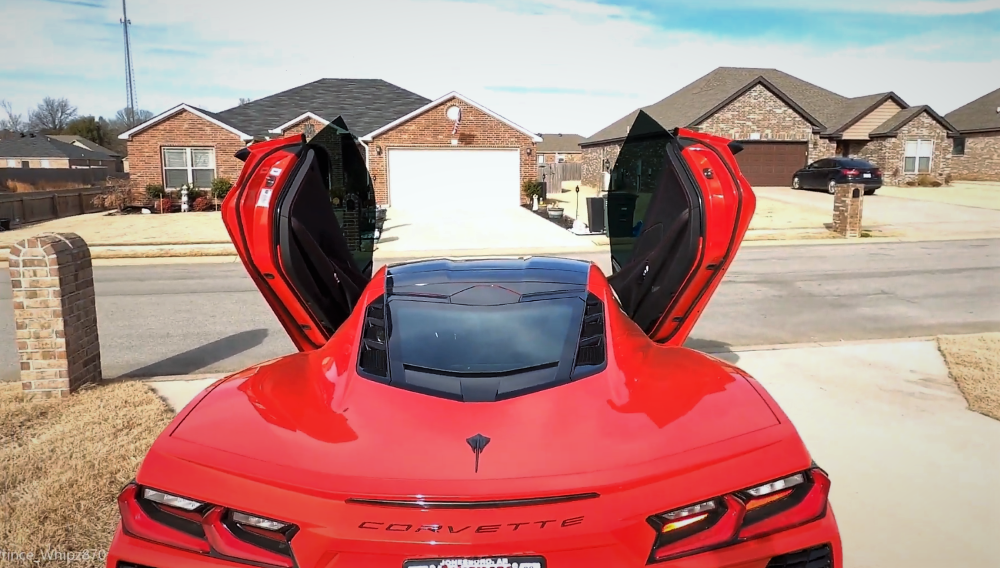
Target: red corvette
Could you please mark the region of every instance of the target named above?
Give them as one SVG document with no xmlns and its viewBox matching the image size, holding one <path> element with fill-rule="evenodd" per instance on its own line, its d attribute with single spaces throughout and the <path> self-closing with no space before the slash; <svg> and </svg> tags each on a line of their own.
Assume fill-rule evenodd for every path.
<svg viewBox="0 0 1000 568">
<path fill-rule="evenodd" d="M 300 351 L 223 378 L 197 396 L 156 440 L 133 481 L 119 494 L 121 521 L 109 553 L 108 568 L 271 568 L 625 568 L 652 565 L 680 568 L 842 568 L 841 542 L 829 499 L 830 479 L 813 461 L 788 417 L 757 382 L 732 365 L 681 346 L 734 258 L 755 209 L 755 196 L 736 166 L 737 143 L 697 132 L 633 127 L 612 171 L 608 219 L 614 273 L 608 277 L 592 263 L 555 258 L 437 259 L 390 266 L 372 274 L 371 252 L 376 221 L 372 184 L 355 140 L 339 120 L 323 145 L 294 137 L 254 144 L 238 153 L 246 167 L 223 205 L 224 220 L 246 268 Z"/>
</svg>

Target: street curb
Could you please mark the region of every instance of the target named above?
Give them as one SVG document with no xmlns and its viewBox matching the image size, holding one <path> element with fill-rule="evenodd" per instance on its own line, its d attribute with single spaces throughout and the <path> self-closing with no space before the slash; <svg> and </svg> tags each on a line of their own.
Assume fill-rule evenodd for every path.
<svg viewBox="0 0 1000 568">
<path fill-rule="evenodd" d="M 102 383 L 107 384 L 115 382 L 157 382 L 180 381 L 189 381 L 209 379 L 220 379 L 228 376 L 234 373 L 204 373 L 200 374 L 182 375 L 158 376 L 149 377 L 145 376 L 121 376 L 110 379 L 103 380 Z"/>
<path fill-rule="evenodd" d="M 235 247 L 230 243 L 208 244 L 188 244 L 173 245 L 91 245 L 91 258 L 96 261 L 119 260 L 205 258 L 217 258 L 224 262 L 238 258 Z M 376 247 L 374 255 L 375 260 L 386 263 L 412 260 L 416 258 L 495 257 L 514 257 L 601 253 L 608 251 L 608 244 L 593 244 L 568 247 L 549 247 L 506 249 L 432 249 L 397 251 L 381 255 Z M 744 240 L 740 247 L 752 247 L 841 245 L 916 242 L 937 242 L 1000 239 L 1000 233 L 979 233 L 938 237 L 866 237 L 849 239 L 841 238 L 772 239 Z M 6 265 L 10 249 L 0 249 L 0 265 Z"/>
<path fill-rule="evenodd" d="M 704 349 L 690 348 L 708 354 L 719 354 L 764 351 L 770 351 L 844 346 L 886 344 L 897 343 L 936 341 L 937 336 L 915 336 L 913 337 L 861 340 L 809 342 L 800 343 L 742 346 L 713 347 Z"/>
</svg>

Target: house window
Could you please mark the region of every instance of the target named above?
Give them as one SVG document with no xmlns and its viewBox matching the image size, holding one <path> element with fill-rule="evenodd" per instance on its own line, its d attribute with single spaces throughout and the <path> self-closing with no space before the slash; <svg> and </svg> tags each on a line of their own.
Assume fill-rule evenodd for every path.
<svg viewBox="0 0 1000 568">
<path fill-rule="evenodd" d="M 538 157 L 538 163 L 540 164 L 544 164 L 545 162 L 545 156 L 541 154 L 539 154 Z"/>
<path fill-rule="evenodd" d="M 18 167 L 17 160 L 11 159 L 6 159 L 6 164 L 8 168 L 14 168 Z"/>
<path fill-rule="evenodd" d="M 953 139 L 953 148 L 952 155 L 959 156 L 965 156 L 966 137 L 957 137 Z"/>
<path fill-rule="evenodd" d="M 929 140 L 908 140 L 905 145 L 904 166 L 904 174 L 930 173 L 931 165 L 934 142 Z"/>
<path fill-rule="evenodd" d="M 42 159 L 41 161 L 40 159 L 40 167 L 43 168 L 50 168 L 50 161 L 46 159 Z"/>
<path fill-rule="evenodd" d="M 215 152 L 214 148 L 163 148 L 163 157 L 164 185 L 165 189 L 177 189 L 186 184 L 190 183 L 199 188 L 209 188 L 216 173 Z"/>
</svg>

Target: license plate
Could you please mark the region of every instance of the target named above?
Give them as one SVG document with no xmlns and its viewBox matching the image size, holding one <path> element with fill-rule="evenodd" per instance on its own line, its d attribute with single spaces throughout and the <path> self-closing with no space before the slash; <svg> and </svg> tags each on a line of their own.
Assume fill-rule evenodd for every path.
<svg viewBox="0 0 1000 568">
<path fill-rule="evenodd" d="M 545 560 L 541 557 L 482 557 L 478 558 L 455 558 L 408 560 L 404 562 L 403 568 L 546 568 Z"/>
<path fill-rule="evenodd" d="M 864 176 L 862 177 L 867 178 L 871 178 L 872 176 L 872 174 L 868 173 L 866 173 L 862 175 Z"/>
</svg>

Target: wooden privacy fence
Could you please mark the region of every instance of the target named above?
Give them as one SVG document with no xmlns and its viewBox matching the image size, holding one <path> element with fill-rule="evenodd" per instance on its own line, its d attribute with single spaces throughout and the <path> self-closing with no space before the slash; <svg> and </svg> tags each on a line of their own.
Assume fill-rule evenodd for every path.
<svg viewBox="0 0 1000 568">
<path fill-rule="evenodd" d="M 547 195 L 556 195 L 562 193 L 562 183 L 565 181 L 577 181 L 582 179 L 582 164 L 578 162 L 565 162 L 538 165 L 538 180 L 545 183 Z"/>
<path fill-rule="evenodd" d="M 75 169 L 63 168 L 0 168 L 0 187 L 7 181 L 18 182 L 34 185 L 49 183 L 60 183 L 73 186 L 81 187 L 104 184 L 108 177 L 123 179 L 129 178 L 129 174 L 111 171 L 105 167 Z"/>
<path fill-rule="evenodd" d="M 106 209 L 95 202 L 95 197 L 105 191 L 101 188 L 83 188 L 75 189 L 14 193 L 0 193 L 0 218 L 9 219 L 12 226 L 101 211 Z"/>
</svg>

